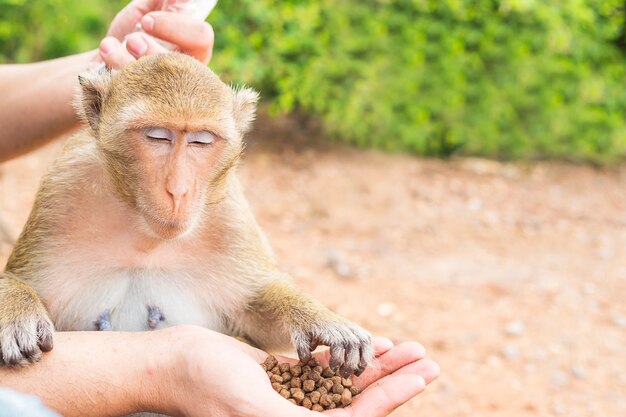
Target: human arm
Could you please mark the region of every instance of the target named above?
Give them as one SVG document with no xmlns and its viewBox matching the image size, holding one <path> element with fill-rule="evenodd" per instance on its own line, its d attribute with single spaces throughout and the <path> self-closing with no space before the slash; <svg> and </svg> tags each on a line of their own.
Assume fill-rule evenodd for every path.
<svg viewBox="0 0 626 417">
<path fill-rule="evenodd" d="M 161 3 L 157 0 L 135 0 L 128 4 L 114 19 L 98 50 L 37 63 L 0 65 L 0 127 L 0 162 L 22 155 L 78 127 L 79 121 L 72 106 L 78 74 L 87 70 L 91 64 L 105 62 L 109 67 L 118 68 L 143 55 L 166 52 L 149 34 L 177 45 L 181 50 L 206 63 L 210 59 L 213 43 L 213 31 L 208 23 L 199 21 L 188 15 L 156 11 Z M 131 33 L 140 20 L 146 33 Z M 126 48 L 120 43 L 129 32 Z"/>
<path fill-rule="evenodd" d="M 197 327 L 185 326 L 150 332 L 130 333 L 106 332 L 59 332 L 55 334 L 55 348 L 36 365 L 18 369 L 0 368 L 0 384 L 19 391 L 35 394 L 45 403 L 66 417 L 81 416 L 89 409 L 91 417 L 123 415 L 139 411 L 153 411 L 175 416 L 197 417 L 214 415 L 239 416 L 311 417 L 319 414 L 291 404 L 273 391 L 265 373 L 259 365 L 266 357 L 265 353 L 227 336 Z M 363 391 L 354 401 L 350 408 L 325 412 L 328 416 L 341 417 L 355 415 L 362 417 L 376 417 L 385 415 L 423 390 L 425 385 L 438 376 L 438 365 L 423 358 L 423 348 L 415 343 L 402 344 L 395 347 L 386 339 L 374 338 L 377 357 L 369 368 L 354 381 Z M 324 352 L 316 354 L 322 363 L 327 362 L 329 356 Z"/>
</svg>

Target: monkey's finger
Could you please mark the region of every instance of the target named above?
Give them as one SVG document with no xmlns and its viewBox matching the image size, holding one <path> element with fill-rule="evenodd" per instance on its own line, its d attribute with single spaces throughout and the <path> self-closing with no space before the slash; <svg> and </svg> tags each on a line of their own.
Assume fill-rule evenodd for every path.
<svg viewBox="0 0 626 417">
<path fill-rule="evenodd" d="M 40 349 L 44 352 L 50 352 L 53 348 L 53 327 L 50 321 L 40 321 L 37 325 L 38 345 Z"/>
<path fill-rule="evenodd" d="M 335 344 L 330 347 L 330 360 L 329 364 L 330 368 L 334 371 L 338 370 L 345 362 L 345 349 L 343 345 L 339 344 Z"/>
<path fill-rule="evenodd" d="M 301 334 L 294 342 L 298 356 L 299 360 L 303 363 L 308 362 L 311 358 L 311 350 L 310 348 L 312 341 L 308 335 Z"/>
<path fill-rule="evenodd" d="M 206 22 L 198 20 L 188 15 L 178 13 L 162 12 L 151 12 L 142 18 L 141 23 L 143 30 L 154 37 L 171 43 L 175 45 L 183 52 L 194 57 L 204 63 L 208 63 L 211 57 L 214 40 L 214 35 L 213 28 Z"/>
<path fill-rule="evenodd" d="M 99 53 L 101 58 L 107 67 L 115 69 L 121 68 L 125 65 L 135 60 L 135 59 L 122 45 L 119 40 L 114 37 L 106 37 L 101 42 L 99 46 Z"/>
<path fill-rule="evenodd" d="M 347 378 L 357 369 L 359 365 L 360 353 L 360 348 L 358 344 L 348 344 L 345 349 L 345 363 L 340 367 L 340 372 L 343 378 Z"/>
</svg>

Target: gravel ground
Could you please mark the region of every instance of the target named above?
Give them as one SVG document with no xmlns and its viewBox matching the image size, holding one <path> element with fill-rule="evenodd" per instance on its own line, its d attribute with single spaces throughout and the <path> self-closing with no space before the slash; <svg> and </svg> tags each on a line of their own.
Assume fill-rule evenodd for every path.
<svg viewBox="0 0 626 417">
<path fill-rule="evenodd" d="M 429 356 L 440 363 L 443 374 L 424 394 L 393 412 L 395 417 L 434 416 L 626 416 L 626 167 L 601 170 L 557 163 L 502 163 L 476 159 L 444 161 L 358 150 L 304 139 L 307 134 L 294 120 L 280 120 L 271 124 L 261 119 L 240 172 L 252 206 L 275 249 L 282 266 L 303 287 L 339 313 L 394 341 L 419 340 L 427 349 Z M 0 216 L 10 234 L 16 235 L 26 219 L 39 179 L 60 146 L 56 143 L 26 157 L 0 166 Z M 10 244 L 0 243 L 0 261 L 4 262 L 10 251 Z"/>
</svg>

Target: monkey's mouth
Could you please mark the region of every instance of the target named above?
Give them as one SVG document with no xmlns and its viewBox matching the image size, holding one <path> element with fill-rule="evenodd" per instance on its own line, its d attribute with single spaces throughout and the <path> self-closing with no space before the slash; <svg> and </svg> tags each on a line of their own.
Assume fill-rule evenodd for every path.
<svg viewBox="0 0 626 417">
<path fill-rule="evenodd" d="M 143 217 L 148 226 L 151 230 L 154 233 L 159 237 L 165 239 L 171 239 L 179 237 L 189 232 L 193 227 L 193 222 L 186 220 L 176 220 L 159 218 L 150 213 L 144 213 Z"/>
</svg>

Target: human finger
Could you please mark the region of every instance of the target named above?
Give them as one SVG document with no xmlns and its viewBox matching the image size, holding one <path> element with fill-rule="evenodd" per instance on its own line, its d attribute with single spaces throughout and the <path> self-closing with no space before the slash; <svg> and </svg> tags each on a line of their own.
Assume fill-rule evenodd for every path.
<svg viewBox="0 0 626 417">
<path fill-rule="evenodd" d="M 117 13 L 117 14 L 111 23 L 107 35 L 115 37 L 119 40 L 122 41 L 127 34 L 135 30 L 137 24 L 145 14 L 151 11 L 158 10 L 161 6 L 161 0 L 133 0 Z"/>
<path fill-rule="evenodd" d="M 353 378 L 355 385 L 362 390 L 376 381 L 412 363 L 424 358 L 425 354 L 425 350 L 423 346 L 415 342 L 406 342 L 392 348 L 388 351 L 376 358 L 371 365 L 367 367 L 363 373 L 358 377 Z"/>
<path fill-rule="evenodd" d="M 425 381 L 427 385 L 436 379 L 440 374 L 440 369 L 439 365 L 435 362 L 431 360 L 427 359 L 422 359 L 407 365 L 397 370 L 394 374 L 398 375 L 405 374 L 413 374 L 421 376 Z"/>
<path fill-rule="evenodd" d="M 126 38 L 126 49 L 132 56 L 138 59 L 143 56 L 161 53 L 165 53 L 169 52 L 166 48 L 161 45 L 152 37 L 140 32 L 136 32 L 128 35 Z"/>
<path fill-rule="evenodd" d="M 114 37 L 106 37 L 101 42 L 99 46 L 99 55 L 103 62 L 110 68 L 119 69 L 130 62 L 134 61 L 135 59 L 122 45 L 119 40 Z"/>
<path fill-rule="evenodd" d="M 348 407 L 340 409 L 331 410 L 324 413 L 328 416 L 337 417 L 381 417 L 386 416 L 395 409 L 420 393 L 425 389 L 426 384 L 423 378 L 419 375 L 405 374 L 392 374 L 383 378 L 370 386 L 353 400 L 352 404 Z"/>
<path fill-rule="evenodd" d="M 214 33 L 212 27 L 207 22 L 201 21 L 185 14 L 166 12 L 152 12 L 144 16 L 141 21 L 142 28 L 147 33 L 157 38 L 171 43 L 177 46 L 181 52 L 188 54 L 207 64 L 211 57 L 214 40 Z"/>
</svg>

